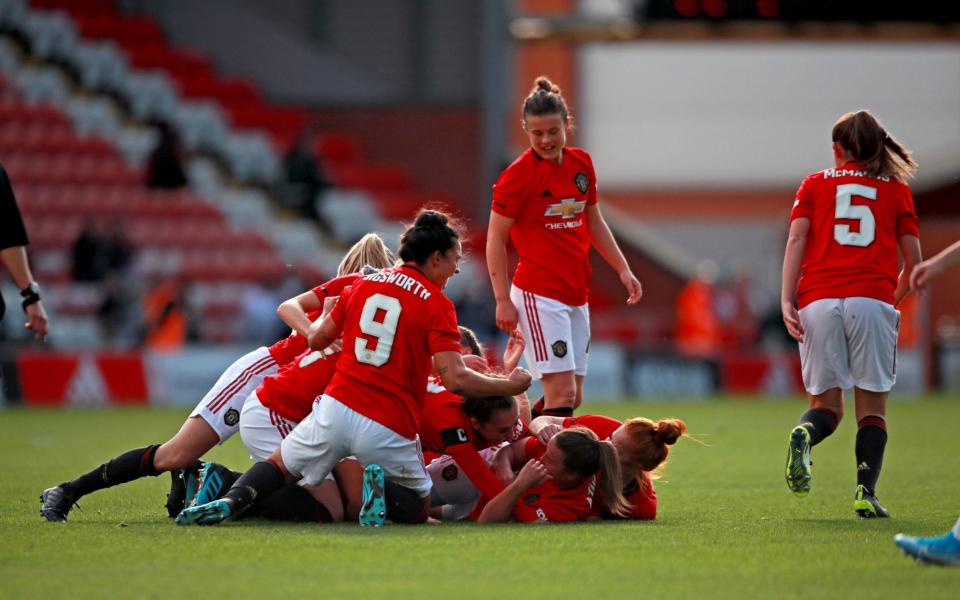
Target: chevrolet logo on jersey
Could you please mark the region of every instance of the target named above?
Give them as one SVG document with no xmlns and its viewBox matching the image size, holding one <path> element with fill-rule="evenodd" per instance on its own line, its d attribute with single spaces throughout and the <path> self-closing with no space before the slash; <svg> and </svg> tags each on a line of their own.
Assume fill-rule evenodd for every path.
<svg viewBox="0 0 960 600">
<path fill-rule="evenodd" d="M 561 216 L 565 219 L 569 219 L 585 210 L 586 200 L 581 201 L 571 198 L 566 198 L 557 203 L 548 206 L 544 216 Z"/>
</svg>

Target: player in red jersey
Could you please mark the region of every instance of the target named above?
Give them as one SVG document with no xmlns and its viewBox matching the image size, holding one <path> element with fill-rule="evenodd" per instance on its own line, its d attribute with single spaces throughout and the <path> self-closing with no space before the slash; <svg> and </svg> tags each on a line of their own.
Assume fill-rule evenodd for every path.
<svg viewBox="0 0 960 600">
<path fill-rule="evenodd" d="M 320 482 L 340 459 L 352 455 L 367 466 L 364 476 L 365 502 L 360 517 L 362 523 L 381 525 L 386 516 L 396 522 L 421 522 L 426 519 L 431 482 L 424 469 L 417 434 L 427 379 L 431 369 L 431 355 L 445 388 L 462 394 L 484 396 L 511 395 L 524 391 L 530 384 L 530 374 L 517 368 L 505 379 L 489 378 L 466 367 L 461 356 L 455 309 L 441 291 L 449 278 L 457 272 L 462 252 L 457 228 L 445 214 L 423 209 L 401 238 L 400 257 L 404 264 L 363 278 L 341 295 L 332 313 L 311 326 L 310 347 L 320 351 L 342 335 L 344 348 L 332 381 L 308 417 L 297 426 L 268 461 L 257 463 L 234 484 L 223 499 L 182 511 L 176 522 L 210 524 L 241 514 L 257 500 L 297 478 L 312 484 Z"/>
<path fill-rule="evenodd" d="M 622 492 L 631 507 L 625 514 L 614 514 L 601 499 L 594 503 L 592 514 L 607 519 L 627 519 L 650 520 L 655 519 L 658 506 L 653 480 L 657 479 L 669 453 L 669 446 L 675 443 L 686 431 L 686 423 L 677 419 L 666 419 L 655 422 L 640 416 L 623 422 L 603 415 L 583 415 L 571 418 L 541 416 L 530 424 L 530 432 L 539 439 L 541 443 L 545 443 L 561 430 L 577 426 L 592 430 L 601 440 L 609 440 L 616 449 L 620 462 L 622 478 Z"/>
<path fill-rule="evenodd" d="M 529 437 L 506 448 L 514 454 L 513 463 L 526 461 L 514 481 L 483 507 L 477 519 L 481 523 L 500 523 L 512 520 L 527 523 L 551 523 L 581 521 L 589 519 L 597 488 L 606 505 L 616 514 L 626 514 L 630 506 L 620 491 L 621 472 L 616 450 L 610 441 L 601 441 L 591 430 L 581 427 L 576 427 L 556 433 L 544 447 L 537 438 Z"/>
<path fill-rule="evenodd" d="M 786 484 L 798 496 L 807 496 L 811 486 L 810 448 L 832 434 L 843 415 L 843 389 L 853 387 L 858 426 L 855 448 L 857 475 L 854 509 L 861 518 L 888 517 L 889 513 L 876 499 L 876 484 L 880 473 L 887 437 L 884 405 L 894 383 L 899 314 L 895 307 L 909 291 L 909 272 L 921 259 L 917 217 L 907 181 L 917 170 L 909 151 L 893 138 L 867 110 L 843 115 L 833 126 L 832 136 L 835 167 L 809 175 L 799 187 L 792 212 L 782 276 L 781 309 L 787 330 L 799 343 L 804 385 L 810 397 L 810 409 L 803 414 L 791 434 L 786 469 Z M 904 268 L 898 274 L 898 249 Z"/>
<path fill-rule="evenodd" d="M 496 326 L 509 333 L 519 326 L 527 340 L 526 363 L 535 377 L 541 379 L 545 397 L 533 411 L 569 417 L 582 400 L 582 384 L 586 373 L 590 336 L 588 299 L 590 274 L 589 252 L 592 244 L 619 276 L 628 293 L 627 304 L 634 305 L 641 299 L 642 287 L 628 265 L 600 211 L 597 198 L 597 180 L 589 153 L 566 145 L 566 135 L 572 121 L 560 89 L 544 77 L 538 77 L 522 108 L 523 125 L 531 146 L 504 171 L 494 186 L 486 249 L 487 264 L 496 302 Z M 520 256 L 512 287 L 508 286 L 506 244 L 509 237 Z"/>
<path fill-rule="evenodd" d="M 75 502 L 85 495 L 98 490 L 169 471 L 173 475 L 171 491 L 167 501 L 168 514 L 173 518 L 181 511 L 186 497 L 195 494 L 200 458 L 217 444 L 225 441 L 238 431 L 241 411 L 246 399 L 267 377 L 276 373 L 281 365 L 287 364 L 308 348 L 306 337 L 295 332 L 271 346 L 258 348 L 235 361 L 222 375 L 185 421 L 176 435 L 166 442 L 128 451 L 73 480 L 45 490 L 41 496 L 41 515 L 50 521 L 64 521 Z M 339 275 L 358 272 L 365 264 L 384 265 L 392 263 L 392 257 L 381 240 L 365 237 L 348 251 L 338 268 Z M 328 295 L 324 284 L 312 292 L 319 298 Z M 337 294 L 341 285 L 335 284 Z M 321 306 L 318 298 L 317 309 Z"/>
</svg>

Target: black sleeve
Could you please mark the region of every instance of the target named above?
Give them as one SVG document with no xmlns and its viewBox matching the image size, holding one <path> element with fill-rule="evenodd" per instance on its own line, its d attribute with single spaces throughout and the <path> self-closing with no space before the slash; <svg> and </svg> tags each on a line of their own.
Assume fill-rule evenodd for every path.
<svg viewBox="0 0 960 600">
<path fill-rule="evenodd" d="M 27 235 L 8 176 L 4 168 L 0 164 L 0 249 L 18 246 L 26 246 L 29 242 Z"/>
</svg>

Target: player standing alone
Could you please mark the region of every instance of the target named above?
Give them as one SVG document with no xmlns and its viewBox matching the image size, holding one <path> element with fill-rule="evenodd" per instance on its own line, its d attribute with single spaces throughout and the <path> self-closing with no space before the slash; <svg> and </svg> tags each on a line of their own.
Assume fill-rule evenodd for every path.
<svg viewBox="0 0 960 600">
<path fill-rule="evenodd" d="M 843 388 L 854 387 L 856 416 L 858 424 L 855 449 L 857 474 L 854 510 L 862 518 L 890 516 L 876 498 L 876 485 L 881 469 L 887 437 L 885 404 L 894 382 L 899 313 L 895 307 L 909 291 L 909 271 L 921 260 L 918 225 L 911 192 L 905 181 L 915 174 L 917 166 L 907 149 L 894 139 L 867 110 L 842 115 L 832 129 L 833 150 L 836 167 L 809 175 L 800 186 L 794 204 L 783 267 L 781 305 L 784 321 L 790 335 L 799 342 L 803 381 L 810 398 L 810 409 L 803 413 L 791 434 L 786 470 L 787 485 L 798 497 L 809 494 L 811 473 L 810 449 L 833 432 L 843 415 Z M 898 247 L 905 263 L 898 279 Z"/>
<path fill-rule="evenodd" d="M 619 276 L 628 293 L 627 305 L 637 304 L 642 294 L 641 284 L 630 269 L 600 211 L 597 198 L 597 181 L 590 155 L 582 149 L 566 146 L 566 135 L 572 121 L 560 89 L 544 77 L 539 77 L 523 104 L 522 117 L 530 146 L 503 172 L 494 186 L 486 249 L 486 257 L 496 303 L 496 326 L 509 333 L 519 326 L 527 342 L 525 357 L 532 374 L 543 381 L 544 399 L 534 411 L 568 417 L 582 400 L 582 386 L 586 371 L 590 336 L 588 299 L 590 274 L 589 251 L 592 244 Z M 508 235 L 520 256 L 512 288 L 508 288 L 506 244 Z"/>
</svg>

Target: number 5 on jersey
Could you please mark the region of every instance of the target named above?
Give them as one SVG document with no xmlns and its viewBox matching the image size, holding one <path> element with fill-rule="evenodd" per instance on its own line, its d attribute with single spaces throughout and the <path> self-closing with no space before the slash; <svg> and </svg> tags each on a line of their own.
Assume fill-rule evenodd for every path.
<svg viewBox="0 0 960 600">
<path fill-rule="evenodd" d="M 837 186 L 836 197 L 835 219 L 859 220 L 859 232 L 852 231 L 849 224 L 834 224 L 834 240 L 842 245 L 848 246 L 867 247 L 875 240 L 875 218 L 869 205 L 852 205 L 852 197 L 856 196 L 875 201 L 877 197 L 877 189 L 859 184 L 846 184 Z"/>
<path fill-rule="evenodd" d="M 360 330 L 366 335 L 377 339 L 374 345 L 371 349 L 367 341 L 358 337 L 355 341 L 355 355 L 358 362 L 372 365 L 378 367 L 388 362 L 390 357 L 402 308 L 399 299 L 381 294 L 374 294 L 368 298 L 364 304 L 359 323 Z M 376 321 L 377 313 L 382 310 L 384 314 L 382 321 Z"/>
</svg>

